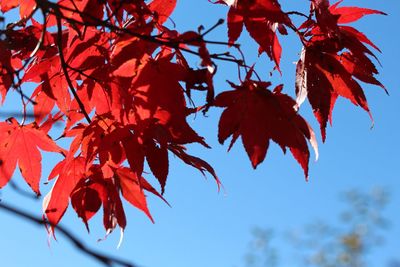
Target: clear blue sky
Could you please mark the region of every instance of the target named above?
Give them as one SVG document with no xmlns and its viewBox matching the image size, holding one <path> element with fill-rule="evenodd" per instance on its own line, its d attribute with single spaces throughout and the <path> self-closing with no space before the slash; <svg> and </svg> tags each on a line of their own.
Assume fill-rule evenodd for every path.
<svg viewBox="0 0 400 267">
<path fill-rule="evenodd" d="M 170 173 L 165 196 L 173 208 L 154 198 L 148 200 L 155 221 L 154 225 L 141 213 L 125 204 L 128 222 L 123 243 L 120 249 L 116 249 L 119 237 L 118 231 L 102 242 L 96 241 L 104 236 L 101 213 L 91 220 L 91 233 L 87 234 L 85 228 L 71 209 L 61 223 L 71 229 L 91 247 L 128 260 L 145 267 L 226 267 L 243 266 L 243 258 L 251 237 L 250 230 L 255 226 L 272 228 L 278 232 L 284 232 L 321 218 L 327 221 L 335 221 L 338 213 L 343 207 L 338 198 L 339 193 L 353 188 L 368 190 L 376 186 L 387 188 L 392 194 L 391 201 L 385 214 L 391 222 L 391 227 L 384 246 L 369 258 L 376 267 L 385 266 L 387 262 L 400 254 L 400 183 L 399 179 L 400 159 L 399 123 L 400 107 L 399 49 L 400 37 L 400 3 L 396 0 L 377 1 L 373 0 L 345 0 L 343 5 L 360 5 L 388 12 L 389 16 L 369 16 L 356 24 L 358 28 L 369 36 L 384 52 L 378 56 L 382 64 L 379 77 L 390 93 L 389 97 L 378 87 L 363 85 L 375 120 L 375 127 L 371 130 L 369 117 L 362 109 L 352 106 L 347 100 L 339 101 L 334 111 L 333 128 L 328 128 L 326 144 L 320 144 L 320 157 L 318 162 L 310 161 L 310 182 L 305 182 L 301 169 L 290 154 L 284 155 L 276 145 L 271 145 L 266 160 L 254 172 L 239 140 L 229 154 L 217 141 L 217 120 L 221 111 L 213 108 L 207 117 L 188 118 L 199 134 L 205 137 L 213 149 L 207 150 L 199 146 L 190 146 L 191 152 L 208 160 L 216 169 L 225 189 L 218 193 L 216 185 L 211 177 L 206 180 L 196 171 L 172 159 Z M 86 267 L 101 266 L 74 249 L 61 235 L 56 243 L 53 239 L 49 247 L 45 230 L 0 211 L 0 265 L 9 267 L 40 266 L 68 267 L 73 265 Z M 227 7 L 211 5 L 207 0 L 181 0 L 172 18 L 181 30 L 195 29 L 202 23 L 206 28 L 226 15 Z M 283 77 L 275 73 L 272 79 L 274 83 L 285 83 L 285 92 L 294 95 L 294 63 L 297 59 L 300 46 L 293 38 L 281 38 L 284 48 L 282 63 Z M 32 204 L 31 200 L 24 200 L 8 188 L 1 189 L 1 199 L 39 215 L 42 203 Z M 216 87 L 218 91 L 229 89 L 224 81 L 228 79 L 235 80 L 235 67 L 221 64 L 216 79 Z M 265 56 L 257 60 L 253 51 L 249 57 L 258 62 L 258 71 L 266 76 L 272 67 Z M 307 103 L 301 107 L 301 112 L 317 131 L 318 127 Z M 57 160 L 47 154 L 43 160 L 44 164 L 43 177 L 47 175 Z M 209 39 L 226 40 L 226 25 L 213 32 Z M 256 45 L 244 34 L 240 40 L 248 50 L 256 51 Z M 296 266 L 288 254 L 282 266 Z M 15 172 L 14 179 L 24 188 L 19 172 Z M 286 1 L 282 1 L 285 10 L 296 9 L 297 4 L 284 5 Z M 47 192 L 50 186 L 42 185 L 42 191 Z M 284 243 L 278 249 L 289 250 Z M 5 103 L 8 109 L 12 109 L 12 103 Z M 308 1 L 304 1 L 304 6 L 306 10 Z"/>
</svg>

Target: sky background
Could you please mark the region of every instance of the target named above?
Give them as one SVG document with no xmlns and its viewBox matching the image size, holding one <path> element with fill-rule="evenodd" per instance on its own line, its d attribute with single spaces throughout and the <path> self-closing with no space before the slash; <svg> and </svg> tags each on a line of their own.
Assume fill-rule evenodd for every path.
<svg viewBox="0 0 400 267">
<path fill-rule="evenodd" d="M 101 212 L 90 221 L 91 231 L 88 235 L 84 225 L 70 208 L 61 224 L 70 229 L 90 247 L 131 261 L 139 266 L 152 267 L 235 267 L 244 266 L 244 256 L 251 238 L 251 229 L 257 226 L 270 228 L 280 234 L 321 219 L 333 223 L 337 222 L 337 215 L 345 206 L 338 198 L 340 193 L 353 189 L 368 191 L 377 186 L 385 188 L 391 193 L 390 202 L 384 214 L 391 222 L 384 245 L 370 256 L 371 266 L 386 266 L 389 261 L 400 256 L 400 208 L 399 154 L 400 76 L 398 64 L 400 57 L 399 47 L 400 39 L 400 4 L 398 0 L 377 1 L 373 0 L 356 1 L 345 0 L 343 5 L 359 5 L 388 12 L 389 16 L 369 16 L 354 24 L 383 50 L 378 56 L 381 63 L 379 79 L 388 89 L 390 96 L 386 95 L 381 88 L 363 84 L 375 122 L 374 128 L 370 130 L 371 122 L 366 112 L 344 100 L 339 100 L 333 113 L 333 127 L 327 127 L 327 142 L 322 144 L 317 125 L 308 103 L 304 103 L 300 112 L 310 122 L 318 136 L 320 157 L 318 161 L 310 160 L 310 179 L 306 183 L 302 170 L 290 154 L 284 155 L 277 145 L 271 144 L 265 161 L 254 171 L 240 141 L 227 153 L 227 146 L 219 145 L 217 139 L 217 126 L 221 109 L 211 109 L 207 118 L 200 115 L 188 119 L 190 123 L 211 145 L 213 149 L 205 149 L 198 145 L 189 145 L 191 154 L 205 158 L 215 169 L 225 188 L 219 192 L 212 177 L 205 178 L 197 171 L 179 162 L 171 156 L 170 171 L 165 196 L 172 208 L 154 197 L 149 197 L 149 206 L 156 224 L 151 223 L 145 215 L 124 203 L 128 221 L 122 246 L 117 250 L 119 235 L 118 230 L 101 243 L 96 241 L 104 236 Z M 78 251 L 59 234 L 58 241 L 52 240 L 49 246 L 46 230 L 0 210 L 0 266 L 14 267 L 35 266 L 102 266 Z M 226 18 L 227 7 L 214 5 L 205 0 L 180 0 L 172 18 L 180 31 L 196 29 L 202 23 L 207 29 L 220 18 Z M 285 93 L 294 95 L 294 71 L 301 45 L 291 36 L 280 39 L 283 46 L 282 66 L 283 76 L 275 72 L 270 78 L 275 85 L 283 83 Z M 273 66 L 265 56 L 257 58 L 257 47 L 247 34 L 243 34 L 239 41 L 248 55 L 248 63 L 256 62 L 258 72 L 267 80 Z M 40 216 L 41 212 L 41 200 L 35 203 L 18 195 L 8 186 L 0 191 L 2 201 L 15 205 Z M 217 93 L 230 89 L 225 80 L 237 81 L 235 65 L 220 63 L 215 81 Z M 296 266 L 287 242 L 278 243 L 278 248 L 286 258 L 280 266 Z M 44 152 L 43 165 L 43 182 L 59 158 Z M 284 10 L 308 10 L 308 1 L 281 1 Z M 209 35 L 208 39 L 227 41 L 225 24 Z M 2 112 L 16 109 L 11 98 L 5 104 Z M 27 188 L 17 170 L 13 179 L 23 188 Z M 42 184 L 42 193 L 47 193 L 51 186 Z M 219 47 L 208 47 L 212 51 L 219 51 Z M 7 18 L 10 23 L 13 18 Z"/>
</svg>

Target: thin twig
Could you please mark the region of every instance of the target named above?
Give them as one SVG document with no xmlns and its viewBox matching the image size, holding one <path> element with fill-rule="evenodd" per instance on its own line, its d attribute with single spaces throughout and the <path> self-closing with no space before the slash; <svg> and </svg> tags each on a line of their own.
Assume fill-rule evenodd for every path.
<svg viewBox="0 0 400 267">
<path fill-rule="evenodd" d="M 78 10 L 67 7 L 56 3 L 48 2 L 48 6 L 52 8 L 51 12 L 58 18 L 63 19 L 72 24 L 78 24 L 86 26 L 95 26 L 93 27 L 101 26 L 106 28 L 113 32 L 120 33 L 125 33 L 134 37 L 136 37 L 142 40 L 147 41 L 161 45 L 164 45 L 175 49 L 179 49 L 187 53 L 193 54 L 199 56 L 200 56 L 200 53 L 186 48 L 180 47 L 179 44 L 184 44 L 188 41 L 180 41 L 180 42 L 168 40 L 163 40 L 154 36 L 141 34 L 130 30 L 126 28 L 122 28 L 111 24 L 106 21 L 102 20 Z M 81 16 L 85 16 L 92 21 L 80 21 L 71 17 L 65 17 L 60 10 L 61 9 L 76 13 Z M 230 58 L 225 58 L 214 55 L 209 55 L 214 59 L 224 61 L 232 62 L 238 64 L 242 63 Z M 221 20 L 219 20 L 216 25 L 215 25 L 205 32 L 203 35 L 207 33 L 213 29 L 221 23 Z"/>
<path fill-rule="evenodd" d="M 85 254 L 93 258 L 106 266 L 111 267 L 117 265 L 127 267 L 135 267 L 136 265 L 120 259 L 110 256 L 104 254 L 96 251 L 88 247 L 84 244 L 74 235 L 68 230 L 61 226 L 57 225 L 50 225 L 53 227 L 65 237 L 80 251 Z M 14 215 L 16 215 L 33 223 L 38 225 L 42 225 L 46 226 L 51 223 L 45 221 L 41 218 L 39 218 L 20 209 L 4 203 L 0 201 L 0 209 L 4 210 Z"/>
<path fill-rule="evenodd" d="M 67 67 L 73 71 L 74 71 L 83 76 L 86 78 L 88 78 L 98 83 L 102 82 L 101 81 L 95 77 L 91 76 L 93 75 L 89 75 L 85 73 L 84 74 L 84 70 L 81 70 L 71 66 L 71 65 L 67 63 Z"/>
<path fill-rule="evenodd" d="M 301 12 L 295 11 L 292 11 L 284 13 L 287 15 L 296 15 L 304 17 L 308 19 L 310 19 L 310 17 Z"/>
<path fill-rule="evenodd" d="M 203 33 L 200 35 L 203 37 L 212 31 L 216 28 L 224 23 L 224 19 L 219 19 L 216 24 L 211 27 L 211 28 L 207 30 Z"/>
<path fill-rule="evenodd" d="M 69 76 L 66 62 L 64 57 L 62 45 L 62 29 L 61 18 L 60 16 L 56 16 L 57 24 L 57 47 L 58 47 L 61 66 L 63 70 L 64 74 L 65 77 L 70 90 L 74 96 L 80 108 L 86 119 L 89 123 L 91 123 L 91 119 L 86 111 L 83 103 L 79 97 L 75 89 Z M 59 15 L 62 13 L 58 11 Z"/>
</svg>

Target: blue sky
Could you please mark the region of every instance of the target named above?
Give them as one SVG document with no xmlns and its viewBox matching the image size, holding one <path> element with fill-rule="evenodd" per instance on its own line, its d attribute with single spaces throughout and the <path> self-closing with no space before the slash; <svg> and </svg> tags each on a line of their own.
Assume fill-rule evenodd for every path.
<svg viewBox="0 0 400 267">
<path fill-rule="evenodd" d="M 399 150 L 400 81 L 398 63 L 400 59 L 399 42 L 400 5 L 397 0 L 378 1 L 370 0 L 359 1 L 345 0 L 343 5 L 359 5 L 388 12 L 389 16 L 368 16 L 356 24 L 383 52 L 379 57 L 381 65 L 379 78 L 391 93 L 389 97 L 378 87 L 363 85 L 375 120 L 375 127 L 370 130 L 371 122 L 367 113 L 344 100 L 338 101 L 333 116 L 333 127 L 328 127 L 326 144 L 322 144 L 318 133 L 320 156 L 318 162 L 310 161 L 310 180 L 306 183 L 301 169 L 290 154 L 283 155 L 277 145 L 271 145 L 266 160 L 254 171 L 239 140 L 229 154 L 226 147 L 218 144 L 216 135 L 218 120 L 221 110 L 213 108 L 206 117 L 189 118 L 190 123 L 208 142 L 213 148 L 208 150 L 196 145 L 190 146 L 191 153 L 206 159 L 214 166 L 225 188 L 219 192 L 212 177 L 205 178 L 199 173 L 172 158 L 170 173 L 165 195 L 172 208 L 155 198 L 149 198 L 149 205 L 156 224 L 151 223 L 146 216 L 125 204 L 128 222 L 122 246 L 117 250 L 119 232 L 115 233 L 102 242 L 96 241 L 104 236 L 100 214 L 91 220 L 91 233 L 87 234 L 85 228 L 71 209 L 61 223 L 71 229 L 91 247 L 147 267 L 226 267 L 243 266 L 243 258 L 251 237 L 251 229 L 256 226 L 272 228 L 277 232 L 283 232 L 320 219 L 335 223 L 339 211 L 343 209 L 343 203 L 338 200 L 339 193 L 352 189 L 369 190 L 377 185 L 386 188 L 391 192 L 391 200 L 385 213 L 391 224 L 384 246 L 370 257 L 371 266 L 384 266 L 387 262 L 400 254 L 400 237 Z M 75 265 L 89 267 L 101 265 L 76 251 L 67 240 L 60 236 L 57 242 L 52 240 L 48 246 L 47 234 L 45 230 L 0 211 L 0 252 L 1 266 L 19 267 L 28 266 L 54 266 L 65 267 Z M 207 28 L 226 15 L 227 7 L 211 5 L 207 0 L 181 0 L 172 18 L 180 30 L 196 29 L 201 23 Z M 274 84 L 285 83 L 284 92 L 293 95 L 295 62 L 301 47 L 294 37 L 281 38 L 284 49 L 282 63 L 283 76 L 274 73 L 271 78 Z M 2 200 L 39 215 L 42 203 L 24 199 L 7 187 L 0 191 Z M 239 41 L 249 53 L 249 62 L 256 61 L 259 73 L 267 77 L 272 65 L 265 56 L 256 59 L 256 47 L 245 33 Z M 216 91 L 229 90 L 226 79 L 235 81 L 236 67 L 221 62 L 216 79 Z M 301 112 L 317 132 L 318 127 L 307 102 L 301 108 Z M 44 164 L 43 177 L 47 175 L 58 159 L 46 154 L 43 160 Z M 226 40 L 225 24 L 212 33 L 208 39 Z M 279 249 L 289 253 L 282 266 L 294 266 L 288 245 L 279 243 Z M 294 10 L 300 5 L 291 3 L 283 6 L 285 10 Z M 19 173 L 15 172 L 14 179 L 25 188 Z M 13 108 L 11 101 L 7 101 L 5 108 L 9 110 Z M 42 185 L 42 191 L 47 192 L 50 186 Z M 303 1 L 302 9 L 307 9 L 307 1 Z"/>
</svg>

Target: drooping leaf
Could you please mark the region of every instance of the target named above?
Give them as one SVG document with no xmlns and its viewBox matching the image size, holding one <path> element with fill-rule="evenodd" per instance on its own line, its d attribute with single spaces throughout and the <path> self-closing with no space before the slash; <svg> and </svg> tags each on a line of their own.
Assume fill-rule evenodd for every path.
<svg viewBox="0 0 400 267">
<path fill-rule="evenodd" d="M 137 177 L 135 173 L 126 168 L 121 168 L 116 171 L 116 174 L 119 179 L 122 194 L 125 199 L 131 204 L 137 208 L 143 211 L 149 218 L 153 223 L 154 221 L 149 211 L 143 189 L 141 186 L 140 181 Z"/>
<path fill-rule="evenodd" d="M 86 171 L 86 159 L 82 157 L 71 158 L 64 159 L 64 163 L 52 173 L 52 176 L 58 176 L 51 190 L 44 199 L 43 204 L 43 209 L 46 216 L 52 228 L 57 225 L 60 220 L 64 214 L 68 206 L 70 196 L 74 189 L 81 179 L 83 179 Z"/>
<path fill-rule="evenodd" d="M 200 158 L 187 154 L 186 151 L 185 147 L 178 145 L 170 145 L 168 149 L 184 162 L 189 165 L 199 170 L 204 176 L 206 171 L 207 172 L 212 175 L 216 182 L 218 186 L 218 189 L 220 189 L 221 183 L 215 171 L 209 163 Z"/>
<path fill-rule="evenodd" d="M 84 186 L 80 187 L 71 194 L 71 204 L 78 216 L 82 219 L 86 226 L 89 232 L 88 222 L 98 211 L 102 204 L 98 191 L 90 186 Z"/>
<path fill-rule="evenodd" d="M 278 70 L 280 62 L 282 49 L 277 36 L 277 31 L 286 34 L 286 30 L 284 30 L 284 25 L 290 25 L 291 22 L 287 14 L 282 11 L 280 5 L 277 0 L 258 0 L 252 1 L 238 0 L 233 3 L 227 2 L 230 7 L 227 20 L 228 22 L 228 31 L 229 43 L 232 44 L 238 39 L 242 32 L 243 26 L 245 26 L 250 35 L 260 46 L 259 51 L 260 54 L 264 52 L 268 55 L 270 59 L 274 61 Z"/>
<path fill-rule="evenodd" d="M 231 147 L 239 136 L 241 136 L 244 147 L 254 168 L 264 160 L 271 140 L 278 144 L 284 152 L 288 147 L 303 169 L 307 179 L 308 176 L 309 148 L 308 150 L 307 139 L 311 143 L 318 155 L 316 142 L 314 134 L 311 128 L 307 123 L 295 110 L 295 101 L 287 95 L 281 93 L 282 86 L 279 86 L 272 92 L 267 89 L 270 83 L 250 80 L 248 75 L 247 79 L 240 85 L 230 84 L 236 90 L 223 92 L 216 97 L 215 105 L 219 107 L 225 107 L 220 119 L 219 126 L 218 139 L 221 144 L 230 136 L 232 135 Z"/>
<path fill-rule="evenodd" d="M 302 51 L 300 59 L 297 64 L 296 73 L 296 83 L 297 105 L 301 104 L 307 96 L 320 126 L 322 138 L 325 142 L 327 121 L 332 122 L 332 113 L 336 100 L 340 96 L 350 100 L 354 105 L 362 107 L 372 118 L 364 92 L 357 79 L 367 83 L 377 85 L 386 90 L 384 86 L 373 76 L 379 73 L 368 56 L 377 57 L 364 45 L 366 44 L 380 51 L 364 34 L 352 27 L 340 25 L 342 23 L 347 23 L 355 21 L 368 14 L 385 14 L 375 10 L 353 7 L 338 7 L 341 1 L 331 6 L 328 0 L 312 0 L 315 10 L 315 20 L 309 20 L 301 27 L 307 30 L 304 35 L 310 37 Z"/>
</svg>

